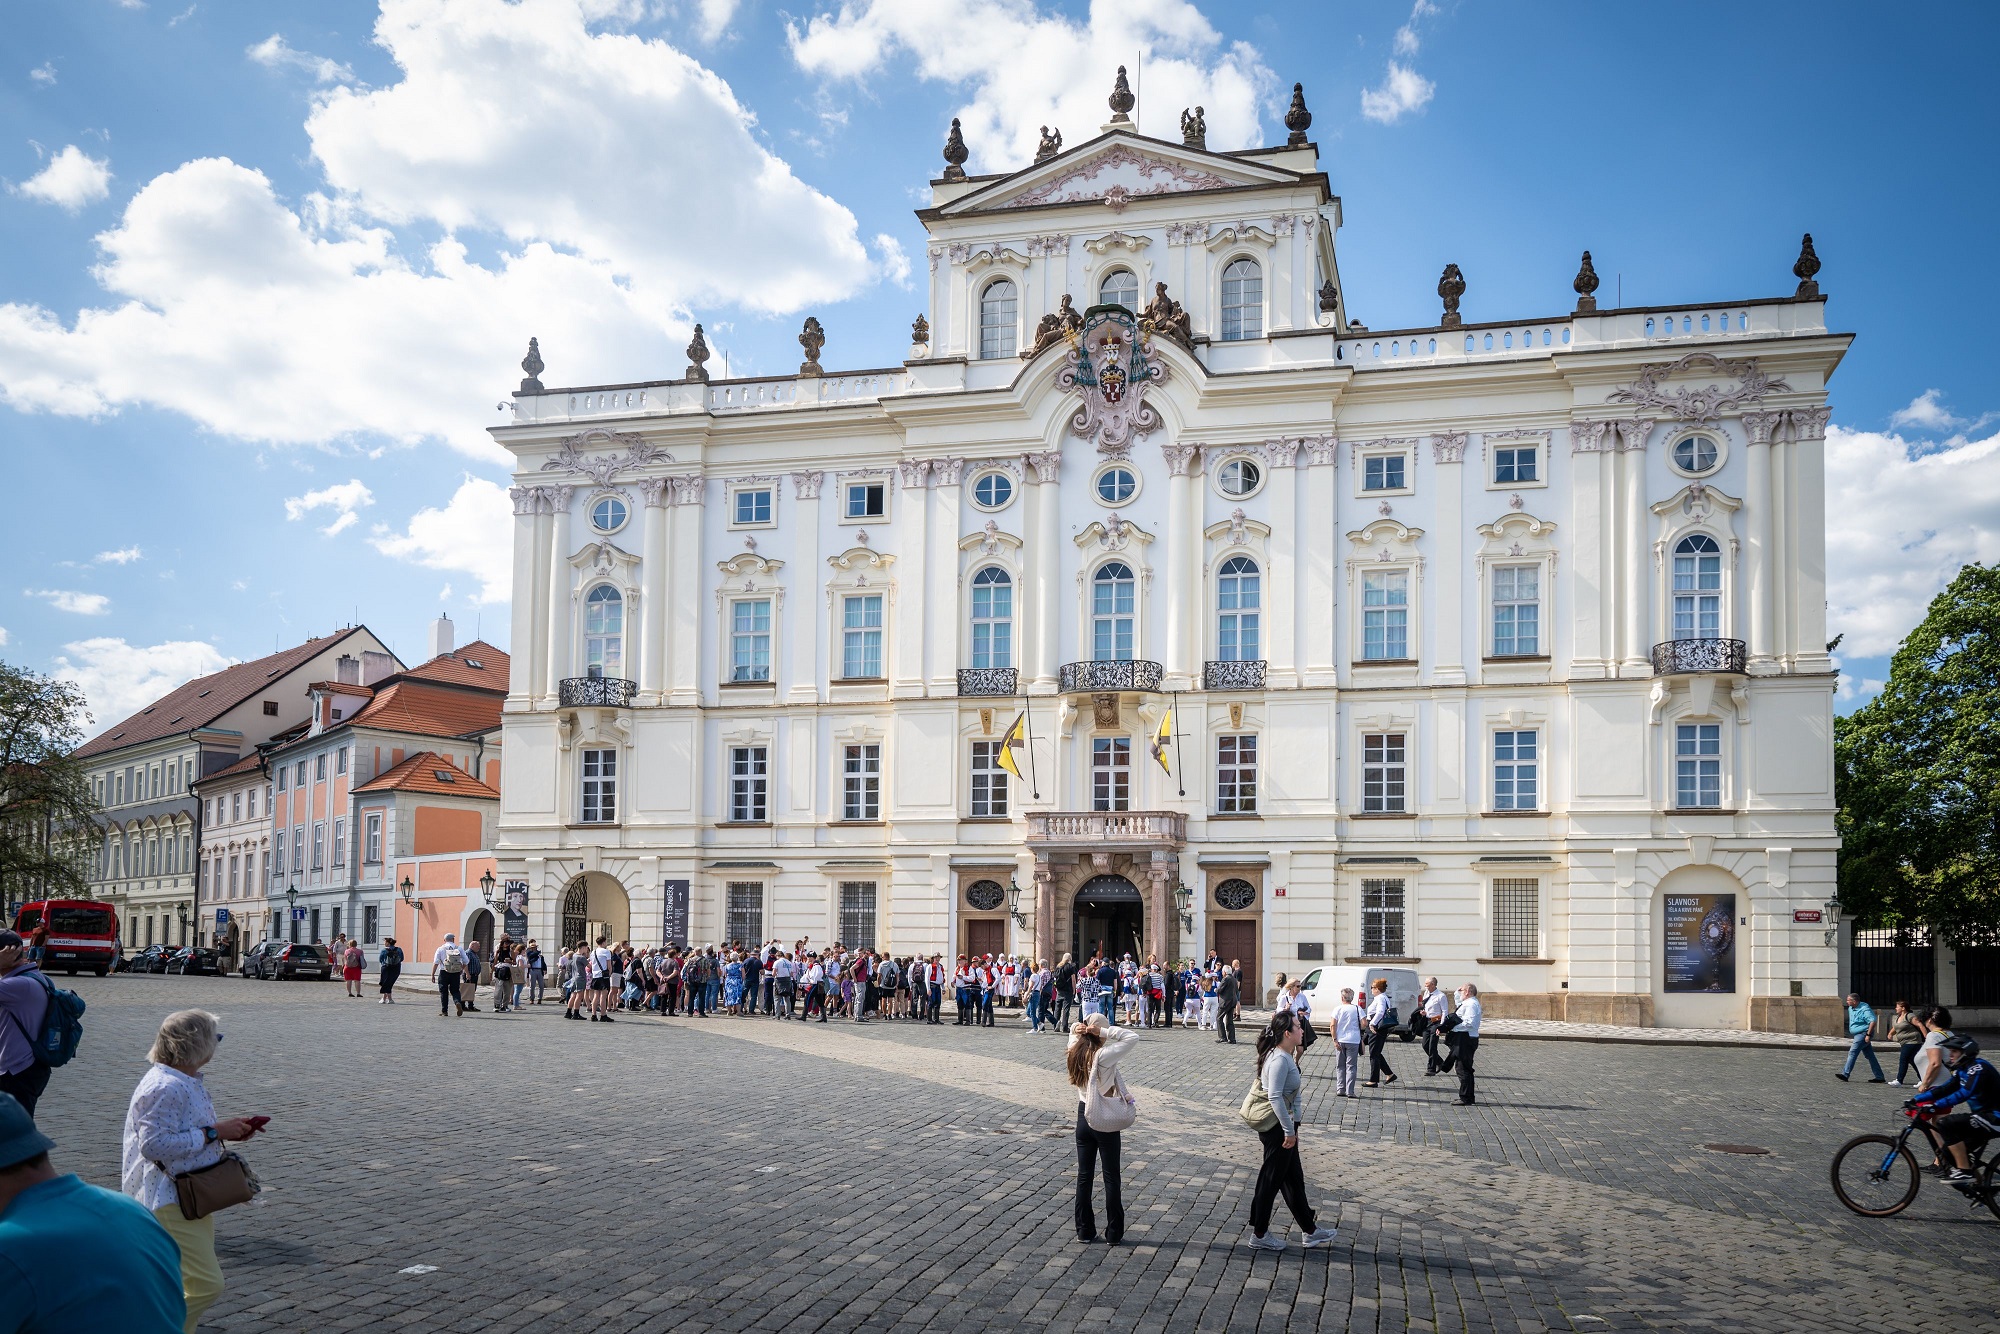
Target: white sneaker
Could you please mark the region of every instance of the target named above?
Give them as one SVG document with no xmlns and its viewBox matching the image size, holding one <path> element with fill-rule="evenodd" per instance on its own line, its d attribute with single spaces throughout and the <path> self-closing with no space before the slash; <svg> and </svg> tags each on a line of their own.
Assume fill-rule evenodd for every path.
<svg viewBox="0 0 2000 1334">
<path fill-rule="evenodd" d="M 1248 1244 L 1251 1249 L 1255 1249 L 1276 1252 L 1283 1252 L 1286 1248 L 1286 1242 L 1275 1234 L 1267 1233 L 1261 1237 L 1253 1235 Z"/>
<path fill-rule="evenodd" d="M 1302 1238 L 1302 1245 L 1309 1249 L 1331 1245 L 1336 1237 L 1336 1229 L 1323 1226 Z"/>
</svg>

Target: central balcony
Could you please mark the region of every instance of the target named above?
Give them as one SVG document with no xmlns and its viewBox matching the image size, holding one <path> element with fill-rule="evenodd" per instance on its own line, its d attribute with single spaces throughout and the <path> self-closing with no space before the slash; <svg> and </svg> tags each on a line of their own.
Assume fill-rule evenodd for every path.
<svg viewBox="0 0 2000 1334">
<path fill-rule="evenodd" d="M 564 678 L 559 683 L 559 698 L 561 707 L 598 707 L 629 708 L 638 688 L 636 682 L 619 678 L 596 676 L 579 678 Z"/>
<path fill-rule="evenodd" d="M 1209 660 L 1204 663 L 1203 688 L 1208 691 L 1261 690 L 1266 686 L 1266 660 Z"/>
<path fill-rule="evenodd" d="M 960 697 L 1012 696 L 1017 693 L 1018 673 L 1015 668 L 964 668 L 957 671 L 957 692 Z"/>
<path fill-rule="evenodd" d="M 1059 669 L 1059 692 L 1066 694 L 1085 694 L 1119 692 L 1158 692 L 1163 676 L 1163 669 L 1160 663 L 1144 660 L 1100 661 L 1093 660 L 1063 664 Z"/>
<path fill-rule="evenodd" d="M 1181 847 L 1186 841 L 1186 817 L 1183 813 L 1163 811 L 1094 811 L 1086 812 L 1027 812 L 1028 830 L 1026 842 L 1033 846 L 1087 850 L 1110 850 L 1166 846 Z"/>
<path fill-rule="evenodd" d="M 1651 667 L 1656 676 L 1687 674 L 1744 674 L 1746 670 L 1746 645 L 1744 641 L 1733 639 L 1678 639 L 1654 645 L 1651 651 Z"/>
</svg>

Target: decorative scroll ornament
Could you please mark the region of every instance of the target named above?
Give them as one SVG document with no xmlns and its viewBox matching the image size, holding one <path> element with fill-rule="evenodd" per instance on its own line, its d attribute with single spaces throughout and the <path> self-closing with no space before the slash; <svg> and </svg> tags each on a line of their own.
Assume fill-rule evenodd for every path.
<svg viewBox="0 0 2000 1334">
<path fill-rule="evenodd" d="M 1082 400 L 1069 425 L 1078 437 L 1094 442 L 1101 453 L 1124 458 L 1134 441 L 1163 425 L 1158 412 L 1144 401 L 1148 385 L 1166 379 L 1167 366 L 1153 359 L 1150 341 L 1141 331 L 1135 316 L 1121 304 L 1094 305 L 1085 312 L 1073 359 L 1056 377 L 1059 388 L 1077 390 Z"/>
<path fill-rule="evenodd" d="M 1608 398 L 1666 412 L 1681 420 L 1714 424 L 1723 412 L 1739 409 L 1747 403 L 1759 401 L 1767 394 L 1791 389 L 1785 381 L 1766 378 L 1755 360 L 1724 361 L 1709 352 L 1692 352 L 1675 362 L 1646 365 L 1632 385 L 1612 393 Z M 1661 382 L 1705 367 L 1737 381 L 1733 389 L 1714 384 L 1698 388 L 1683 388 L 1669 392 L 1661 388 Z"/>
<path fill-rule="evenodd" d="M 1125 144 L 1119 144 L 1060 173 L 1007 202 L 1008 206 L 1107 199 L 1114 188 L 1123 199 L 1182 191 L 1224 188 L 1240 182 L 1210 172 L 1202 171 L 1133 150 Z M 1121 184 L 1107 188 L 1094 187 L 1094 181 L 1122 167 L 1131 167 L 1145 184 L 1137 189 Z"/>
<path fill-rule="evenodd" d="M 592 428 L 560 441 L 560 453 L 542 464 L 541 471 L 563 471 L 588 477 L 600 486 L 608 486 L 619 474 L 657 462 L 672 462 L 671 456 L 664 450 L 635 434 L 610 431 L 602 428 Z M 625 446 L 625 454 L 602 454 L 586 456 L 583 452 L 588 446 Z"/>
</svg>

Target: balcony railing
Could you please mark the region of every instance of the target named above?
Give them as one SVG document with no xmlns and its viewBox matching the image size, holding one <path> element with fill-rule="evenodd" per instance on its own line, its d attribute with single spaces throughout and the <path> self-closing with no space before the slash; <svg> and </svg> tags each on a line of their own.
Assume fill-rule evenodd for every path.
<svg viewBox="0 0 2000 1334">
<path fill-rule="evenodd" d="M 1064 664 L 1059 668 L 1059 692 L 1064 693 L 1086 693 L 1124 691 L 1158 691 L 1164 671 L 1159 663 L 1145 660 L 1123 660 L 1119 661 L 1087 661 Z"/>
<path fill-rule="evenodd" d="M 1242 690 L 1258 690 L 1266 686 L 1266 660 L 1233 660 L 1229 661 L 1208 661 L 1204 664 L 1203 689 L 1213 691 Z"/>
<path fill-rule="evenodd" d="M 638 688 L 636 682 L 612 677 L 562 678 L 559 690 L 560 703 L 564 707 L 605 707 L 622 708 L 629 707 Z"/>
<path fill-rule="evenodd" d="M 1018 671 L 1012 668 L 986 668 L 982 669 L 959 669 L 957 675 L 957 687 L 959 696 L 1011 696 L 1017 694 Z"/>
<path fill-rule="evenodd" d="M 1735 639 L 1678 639 L 1654 645 L 1651 651 L 1651 665 L 1655 675 L 1684 674 L 1743 674 L 1746 670 L 1746 646 L 1744 641 Z"/>
<path fill-rule="evenodd" d="M 1186 839 L 1186 815 L 1176 812 L 1146 811 L 1087 812 L 1029 812 L 1027 841 L 1032 844 L 1055 844 L 1088 847 L 1154 845 L 1164 843 L 1183 845 Z"/>
</svg>

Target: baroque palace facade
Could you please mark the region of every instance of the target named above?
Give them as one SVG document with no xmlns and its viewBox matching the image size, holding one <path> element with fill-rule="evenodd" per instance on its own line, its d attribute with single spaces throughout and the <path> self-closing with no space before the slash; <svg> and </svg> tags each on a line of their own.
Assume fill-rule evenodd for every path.
<svg viewBox="0 0 2000 1334">
<path fill-rule="evenodd" d="M 1335 256 L 1341 214 L 1295 94 L 1284 145 L 1216 154 L 1192 114 L 1180 144 L 1136 134 L 1122 80 L 1103 133 L 1006 175 L 968 176 L 956 124 L 928 208 L 929 304 L 901 366 L 825 372 L 822 328 L 808 319 L 797 375 L 710 381 L 699 329 L 681 378 L 643 384 L 545 388 L 538 348 L 498 440 L 516 456 L 513 637 L 497 862 L 539 939 L 838 940 L 912 953 L 1129 951 L 1240 958 L 1266 992 L 1275 972 L 1378 961 L 1481 984 L 1496 1013 L 1635 1023 L 1815 1028 L 1836 1020 L 1837 959 L 1821 917 L 1834 885 L 1830 667 L 1824 632 L 1824 386 L 1850 339 L 1827 332 L 1809 239 L 1789 297 L 1600 311 L 1587 255 L 1564 315 L 1484 324 L 1459 315 L 1464 277 L 1447 267 L 1436 326 L 1373 332 L 1349 317 Z"/>
</svg>

